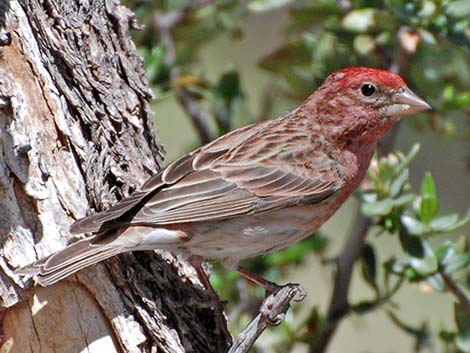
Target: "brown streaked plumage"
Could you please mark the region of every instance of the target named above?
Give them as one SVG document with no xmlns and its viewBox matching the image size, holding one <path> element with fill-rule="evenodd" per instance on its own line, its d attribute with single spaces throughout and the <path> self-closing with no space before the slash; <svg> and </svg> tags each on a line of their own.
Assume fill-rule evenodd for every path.
<svg viewBox="0 0 470 353">
<path fill-rule="evenodd" d="M 386 71 L 367 68 L 350 68 L 335 73 L 297 109 L 280 118 L 251 125 L 231 132 L 181 158 L 147 181 L 137 192 L 105 211 L 78 220 L 70 227 L 73 233 L 98 233 L 19 270 L 19 273 L 35 275 L 39 283 L 45 285 L 53 283 L 87 266 L 125 251 L 160 248 L 188 256 L 219 259 L 229 267 L 235 267 L 240 259 L 260 254 L 286 246 L 312 233 L 328 219 L 356 188 L 365 174 L 377 141 L 399 117 L 428 109 L 428 105 L 408 89 L 400 77 Z"/>
</svg>

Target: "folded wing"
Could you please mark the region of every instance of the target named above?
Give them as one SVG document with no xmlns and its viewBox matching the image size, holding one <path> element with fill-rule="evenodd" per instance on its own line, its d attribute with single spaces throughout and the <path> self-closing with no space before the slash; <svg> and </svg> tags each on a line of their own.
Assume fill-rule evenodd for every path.
<svg viewBox="0 0 470 353">
<path fill-rule="evenodd" d="M 284 118 L 276 121 L 268 121 L 237 130 L 199 149 L 175 162 L 162 172 L 149 180 L 140 190 L 104 212 L 77 221 L 72 227 L 73 232 L 91 232 L 126 225 L 160 225 L 217 220 L 258 213 L 299 204 L 309 204 L 319 202 L 331 196 L 341 188 L 341 171 L 333 157 L 326 154 L 320 148 L 321 140 L 315 138 L 306 126 L 300 127 L 289 119 Z"/>
</svg>

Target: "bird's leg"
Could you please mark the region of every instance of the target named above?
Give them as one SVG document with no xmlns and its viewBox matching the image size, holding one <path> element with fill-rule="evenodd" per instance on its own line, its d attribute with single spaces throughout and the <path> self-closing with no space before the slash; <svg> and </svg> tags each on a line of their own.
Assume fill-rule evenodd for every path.
<svg viewBox="0 0 470 353">
<path fill-rule="evenodd" d="M 202 263 L 198 264 L 200 265 L 195 266 L 195 269 L 199 279 L 201 283 L 205 289 L 212 293 L 215 293 L 215 291 L 212 286 L 208 277 L 202 265 Z"/>
<path fill-rule="evenodd" d="M 250 281 L 264 288 L 265 289 L 266 297 L 270 296 L 270 295 L 275 293 L 283 287 L 273 282 L 269 281 L 264 278 L 245 269 L 239 266 L 237 268 L 237 272 L 238 272 L 244 277 Z"/>
<path fill-rule="evenodd" d="M 263 287 L 265 290 L 265 298 L 262 303 L 260 309 L 260 314 L 264 315 L 273 325 L 279 325 L 285 318 L 285 310 L 279 313 L 275 308 L 281 302 L 286 301 L 286 293 L 293 293 L 293 296 L 287 301 L 293 300 L 298 302 L 303 300 L 307 294 L 301 285 L 289 283 L 285 285 L 281 286 L 262 277 L 248 271 L 242 267 L 238 266 L 237 270 L 242 276 L 258 285 Z"/>
<path fill-rule="evenodd" d="M 215 315 L 216 322 L 218 323 L 218 327 L 222 329 L 223 333 L 230 337 L 226 323 L 226 318 L 224 312 L 226 302 L 220 300 L 216 292 L 212 286 L 206 273 L 203 266 L 204 261 L 201 257 L 193 255 L 194 256 L 190 256 L 188 260 L 195 270 L 199 280 L 204 288 L 207 292 L 209 301 L 208 303 L 210 307 L 213 311 Z M 207 305 L 207 302 L 204 304 Z"/>
<path fill-rule="evenodd" d="M 217 294 L 212 286 L 208 277 L 203 267 L 203 259 L 198 256 L 191 256 L 189 259 L 190 264 L 193 266 L 196 271 L 198 278 L 202 285 L 208 292 L 211 304 L 215 307 L 219 305 L 219 299 Z"/>
<path fill-rule="evenodd" d="M 303 300 L 306 296 L 306 292 L 300 284 L 295 284 L 289 283 L 286 285 L 279 285 L 251 272 L 239 266 L 238 265 L 237 271 L 244 277 L 254 283 L 264 288 L 265 290 L 265 298 L 278 292 L 282 288 L 288 286 L 290 287 L 295 286 L 298 292 L 294 300 L 299 302 Z"/>
</svg>

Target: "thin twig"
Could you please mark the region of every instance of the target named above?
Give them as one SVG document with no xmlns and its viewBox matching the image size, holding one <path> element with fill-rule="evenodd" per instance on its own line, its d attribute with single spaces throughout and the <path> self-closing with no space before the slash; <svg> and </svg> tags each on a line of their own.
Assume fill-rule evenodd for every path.
<svg viewBox="0 0 470 353">
<path fill-rule="evenodd" d="M 470 317 L 470 300 L 463 291 L 455 282 L 449 275 L 442 271 L 439 273 L 441 274 L 448 289 L 455 296 L 462 306 L 463 309 L 468 317 Z"/>
<path fill-rule="evenodd" d="M 176 53 L 175 44 L 173 39 L 172 32 L 176 26 L 184 20 L 187 15 L 187 11 L 181 10 L 163 14 L 156 11 L 153 17 L 153 26 L 161 42 L 165 49 L 165 56 L 164 60 L 167 65 L 172 67 L 170 75 L 172 82 L 176 83 L 174 87 L 177 99 L 180 104 L 190 119 L 202 143 L 205 144 L 211 141 L 216 137 L 210 128 L 208 123 L 210 118 L 209 112 L 199 105 L 194 95 L 186 87 L 177 84 L 179 78 L 181 74 L 180 68 L 174 65 L 176 58 Z"/>
<path fill-rule="evenodd" d="M 200 139 L 203 144 L 206 144 L 212 141 L 216 137 L 210 128 L 208 123 L 210 118 L 209 112 L 205 109 L 199 105 L 193 94 L 184 87 L 176 87 L 176 96 L 179 102 L 184 109 L 187 114 L 191 119 L 193 125 L 197 132 Z"/>
<path fill-rule="evenodd" d="M 153 16 L 153 27 L 161 43 L 165 49 L 165 56 L 164 60 L 166 65 L 172 65 L 176 58 L 176 51 L 172 35 L 174 28 L 184 20 L 187 15 L 187 11 L 182 10 L 165 13 L 155 12 Z"/>
<path fill-rule="evenodd" d="M 336 272 L 334 280 L 334 288 L 330 303 L 326 317 L 325 327 L 321 335 L 312 343 L 310 353 L 321 353 L 325 351 L 341 320 L 350 312 L 350 308 L 348 300 L 348 295 L 354 264 L 362 252 L 364 244 L 364 240 L 371 224 L 370 220 L 357 211 L 356 220 L 352 230 L 340 254 L 336 259 Z"/>
<path fill-rule="evenodd" d="M 259 313 L 245 328 L 238 336 L 234 342 L 228 353 L 245 353 L 249 351 L 258 338 L 269 325 L 278 325 L 284 321 L 286 313 L 290 306 L 291 301 L 301 301 L 305 296 L 305 291 L 299 284 L 288 284 L 280 288 L 280 290 L 266 298 L 263 302 L 260 308 Z"/>
</svg>

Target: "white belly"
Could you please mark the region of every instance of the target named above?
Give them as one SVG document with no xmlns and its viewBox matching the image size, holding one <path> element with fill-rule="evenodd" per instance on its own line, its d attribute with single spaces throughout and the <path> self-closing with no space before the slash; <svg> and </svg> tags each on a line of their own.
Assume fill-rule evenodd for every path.
<svg viewBox="0 0 470 353">
<path fill-rule="evenodd" d="M 311 207 L 293 207 L 293 208 L 270 212 L 254 216 L 246 216 L 218 222 L 208 222 L 197 225 L 192 239 L 183 246 L 189 253 L 207 258 L 217 259 L 227 262 L 236 262 L 240 259 L 260 255 L 273 250 L 283 248 L 310 235 L 328 218 L 327 214 L 318 214 L 318 209 L 315 210 L 315 223 L 312 222 L 313 215 Z"/>
<path fill-rule="evenodd" d="M 240 259 L 256 256 L 275 250 L 283 248 L 300 240 L 310 235 L 335 212 L 336 207 L 327 203 L 321 205 L 305 206 L 298 206 L 280 210 L 276 210 L 256 215 L 245 216 L 219 221 L 194 223 L 175 229 L 156 228 L 141 226 L 129 227 L 129 234 L 125 235 L 125 245 L 135 250 L 163 249 L 186 256 L 195 255 L 208 259 L 215 259 L 220 260 L 229 268 L 235 268 Z M 119 237 L 115 240 L 118 241 L 124 237 Z"/>
</svg>

